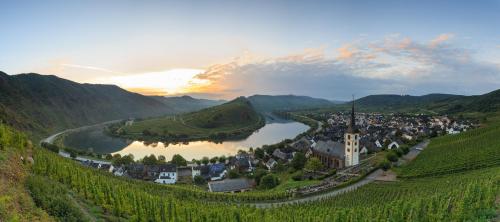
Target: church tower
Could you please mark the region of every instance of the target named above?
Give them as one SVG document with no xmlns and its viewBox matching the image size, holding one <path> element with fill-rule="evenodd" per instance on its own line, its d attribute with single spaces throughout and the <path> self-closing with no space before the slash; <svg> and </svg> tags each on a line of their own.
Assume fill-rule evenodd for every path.
<svg viewBox="0 0 500 222">
<path fill-rule="evenodd" d="M 346 167 L 355 165 L 359 164 L 359 142 L 360 138 L 359 131 L 356 129 L 355 124 L 354 100 L 354 98 L 353 97 L 351 116 L 351 120 L 350 120 L 348 128 L 345 134 L 345 165 Z"/>
</svg>

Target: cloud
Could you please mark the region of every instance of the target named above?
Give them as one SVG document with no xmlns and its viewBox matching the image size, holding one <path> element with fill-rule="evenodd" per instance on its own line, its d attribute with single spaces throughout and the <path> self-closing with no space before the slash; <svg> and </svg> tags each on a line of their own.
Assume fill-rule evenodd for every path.
<svg viewBox="0 0 500 222">
<path fill-rule="evenodd" d="M 216 93 L 226 98 L 230 98 L 242 95 L 263 94 L 300 94 L 335 99 L 348 99 L 351 94 L 361 96 L 384 93 L 407 94 L 422 94 L 438 92 L 464 94 L 477 94 L 496 89 L 500 83 L 500 71 L 497 65 L 477 60 L 473 50 L 462 48 L 446 42 L 454 36 L 451 34 L 442 34 L 432 39 L 429 43 L 416 41 L 399 35 L 391 35 L 379 41 L 370 41 L 364 40 L 346 44 L 333 51 L 338 53 L 334 56 L 326 56 L 329 49 L 323 47 L 316 49 L 308 49 L 301 53 L 275 58 L 268 58 L 246 62 L 236 60 L 223 64 L 219 64 L 209 67 L 207 71 L 193 78 L 209 82 L 204 87 L 193 89 L 193 92 L 208 93 Z"/>
<path fill-rule="evenodd" d="M 435 38 L 431 40 L 430 46 L 434 47 L 447 41 L 454 37 L 454 34 L 448 33 L 443 33 L 445 34 L 441 34 Z"/>
</svg>

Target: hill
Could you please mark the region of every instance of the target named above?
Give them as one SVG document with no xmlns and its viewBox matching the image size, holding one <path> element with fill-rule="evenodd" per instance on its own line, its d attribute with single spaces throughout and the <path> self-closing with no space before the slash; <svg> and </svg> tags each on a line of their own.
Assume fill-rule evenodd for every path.
<svg viewBox="0 0 500 222">
<path fill-rule="evenodd" d="M 399 95 L 372 95 L 360 98 L 355 101 L 358 107 L 361 111 L 376 112 L 399 112 L 414 113 L 447 114 L 476 113 L 481 113 L 496 112 L 500 110 L 500 89 L 492 92 L 481 95 L 469 96 L 446 94 L 430 94 L 421 96 Z M 336 105 L 335 109 L 345 110 L 349 108 L 349 104 Z"/>
<path fill-rule="evenodd" d="M 150 96 L 153 98 L 171 108 L 176 113 L 184 113 L 191 112 L 218 105 L 225 103 L 227 101 L 221 100 L 217 100 L 199 99 L 188 96 L 171 97 L 157 96 Z"/>
<path fill-rule="evenodd" d="M 149 119 L 137 122 L 130 126 L 126 126 L 118 128 L 114 127 L 113 134 L 129 138 L 148 140 L 177 141 L 184 141 L 204 139 L 212 139 L 217 140 L 243 138 L 249 135 L 254 131 L 264 125 L 264 119 L 254 109 L 251 103 L 243 96 L 232 101 L 195 112 L 174 116 Z"/>
<path fill-rule="evenodd" d="M 98 123 L 111 120 L 135 117 L 149 117 L 197 110 L 220 103 L 219 101 L 199 100 L 189 97 L 161 98 L 144 96 L 139 94 L 129 92 L 114 85 L 82 84 L 74 82 L 51 75 L 29 74 L 10 75 L 0 72 L 0 120 L 16 128 L 37 136 L 44 136 L 59 130 Z"/>
<path fill-rule="evenodd" d="M 307 96 L 283 95 L 272 96 L 268 95 L 255 95 L 248 97 L 249 102 L 250 101 L 257 111 L 262 112 L 284 111 L 304 109 L 318 108 L 333 107 L 336 103 L 328 100 L 309 97 Z"/>
</svg>

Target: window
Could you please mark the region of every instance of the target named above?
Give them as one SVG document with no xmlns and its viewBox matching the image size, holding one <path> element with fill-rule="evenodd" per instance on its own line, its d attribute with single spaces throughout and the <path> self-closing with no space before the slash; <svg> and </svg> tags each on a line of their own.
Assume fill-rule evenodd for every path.
<svg viewBox="0 0 500 222">
<path fill-rule="evenodd" d="M 347 145 L 350 146 L 352 144 L 349 142 L 347 142 Z"/>
<path fill-rule="evenodd" d="M 355 142 L 354 145 L 357 146 L 357 142 Z"/>
<path fill-rule="evenodd" d="M 351 135 L 348 135 L 348 140 L 352 139 L 351 138 Z"/>
<path fill-rule="evenodd" d="M 357 152 L 357 149 L 354 149 L 354 152 Z"/>
<path fill-rule="evenodd" d="M 355 134 L 355 140 L 359 139 L 358 138 L 357 134 L 356 136 Z"/>
<path fill-rule="evenodd" d="M 347 149 L 347 152 L 350 152 L 350 149 Z"/>
</svg>

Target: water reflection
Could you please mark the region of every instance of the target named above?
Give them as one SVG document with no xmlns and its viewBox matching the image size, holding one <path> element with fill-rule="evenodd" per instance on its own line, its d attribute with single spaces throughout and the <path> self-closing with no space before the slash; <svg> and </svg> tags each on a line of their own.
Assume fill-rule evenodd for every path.
<svg viewBox="0 0 500 222">
<path fill-rule="evenodd" d="M 205 156 L 209 157 L 225 155 L 234 155 L 239 150 L 247 150 L 251 147 L 259 147 L 266 144 L 272 144 L 277 143 L 285 139 L 290 139 L 307 130 L 309 126 L 296 122 L 275 122 L 268 123 L 263 127 L 244 140 L 236 141 L 229 141 L 218 143 L 204 141 L 188 142 L 175 144 L 153 143 L 147 143 L 139 141 L 129 141 L 122 139 L 112 138 L 102 133 L 102 129 L 92 129 L 91 132 L 81 132 L 68 135 L 65 140 L 66 145 L 72 147 L 86 150 L 90 148 L 95 152 L 100 153 L 118 153 L 122 155 L 133 154 L 137 160 L 149 154 L 162 155 L 169 159 L 175 154 L 179 154 L 188 160 L 195 159 L 200 159 Z"/>
</svg>

